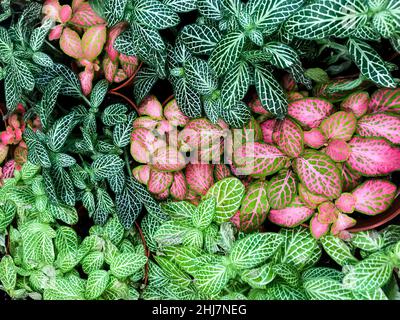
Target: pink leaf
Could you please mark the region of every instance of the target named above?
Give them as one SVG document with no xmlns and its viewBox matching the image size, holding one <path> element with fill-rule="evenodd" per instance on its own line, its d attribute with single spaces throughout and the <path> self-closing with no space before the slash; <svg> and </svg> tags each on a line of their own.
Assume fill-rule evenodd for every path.
<svg viewBox="0 0 400 320">
<path fill-rule="evenodd" d="M 61 36 L 63 31 L 64 26 L 62 25 L 57 25 L 53 28 L 52 28 L 49 34 L 49 40 L 51 41 L 60 39 Z"/>
<path fill-rule="evenodd" d="M 306 206 L 300 199 L 301 198 L 296 197 L 292 203 L 287 207 L 283 209 L 279 210 L 271 210 L 268 217 L 271 222 L 278 225 L 283 227 L 287 227 L 291 228 L 299 225 L 310 218 L 313 215 L 314 211 Z"/>
<path fill-rule="evenodd" d="M 269 119 L 271 120 L 267 120 L 261 123 L 261 127 L 263 136 L 263 141 L 266 143 L 272 144 L 273 142 L 273 134 L 274 128 L 277 122 L 277 120 L 275 119 Z"/>
<path fill-rule="evenodd" d="M 68 5 L 63 5 L 61 8 L 60 13 L 60 17 L 61 23 L 65 24 L 67 22 L 71 19 L 72 13 L 72 8 Z"/>
<path fill-rule="evenodd" d="M 297 90 L 297 84 L 292 75 L 288 73 L 287 73 L 283 76 L 282 81 L 283 88 L 287 91 L 293 91 Z"/>
<path fill-rule="evenodd" d="M 263 107 L 261 102 L 257 95 L 255 94 L 254 94 L 251 101 L 250 100 L 249 106 L 252 111 L 257 114 L 268 115 L 270 115 L 270 113 Z"/>
<path fill-rule="evenodd" d="M 292 102 L 298 100 L 306 98 L 300 93 L 298 92 L 290 92 L 287 94 L 287 98 L 288 102 Z"/>
<path fill-rule="evenodd" d="M 365 182 L 354 190 L 352 194 L 355 199 L 356 199 L 355 210 L 362 213 L 369 215 L 375 215 L 383 212 L 389 208 L 395 197 L 397 188 L 394 184 L 386 180 L 379 179 L 377 180 L 369 180 Z"/>
<path fill-rule="evenodd" d="M 56 22 L 61 22 L 60 19 L 59 14 L 61 9 L 61 5 L 60 5 L 58 0 L 47 0 L 43 3 L 42 12 L 46 19 L 50 19 Z"/>
<path fill-rule="evenodd" d="M 154 119 L 158 120 L 162 120 L 163 118 L 163 113 L 161 104 L 155 96 L 151 95 L 145 98 L 139 107 L 139 115 L 144 116 L 142 115 L 147 115 Z"/>
<path fill-rule="evenodd" d="M 350 154 L 350 148 L 346 142 L 342 140 L 331 140 L 326 149 L 326 154 L 331 157 L 330 158 L 336 162 L 343 162 L 345 161 L 349 158 Z"/>
<path fill-rule="evenodd" d="M 9 146 L 2 143 L 0 145 L 0 164 L 3 163 L 3 162 L 6 158 L 8 154 Z"/>
<path fill-rule="evenodd" d="M 354 188 L 360 184 L 362 180 L 362 176 L 358 173 L 350 169 L 347 164 L 337 164 L 340 171 L 341 169 L 343 180 L 343 191 L 346 192 L 352 191 Z"/>
<path fill-rule="evenodd" d="M 140 163 L 148 163 L 150 160 L 150 153 L 146 146 L 142 141 L 138 140 L 132 140 L 131 145 L 130 151 L 132 156 L 134 160 Z"/>
<path fill-rule="evenodd" d="M 369 106 L 369 112 L 375 113 L 378 112 L 386 112 L 386 111 L 394 113 L 400 113 L 400 88 L 394 89 L 385 89 L 385 88 L 376 91 L 371 97 L 371 100 Z"/>
<path fill-rule="evenodd" d="M 181 170 L 179 171 L 174 173 L 174 179 L 172 184 L 170 188 L 170 193 L 173 198 L 181 201 L 185 199 L 187 191 L 187 186 L 185 177 Z"/>
<path fill-rule="evenodd" d="M 150 170 L 151 170 L 150 166 L 146 165 L 142 165 L 134 168 L 132 171 L 133 176 L 141 183 L 147 185 L 150 177 Z"/>
<path fill-rule="evenodd" d="M 349 113 L 344 111 L 340 111 L 335 113 L 326 119 L 322 121 L 320 127 L 321 131 L 328 140 L 338 139 L 346 141 L 350 140 L 354 133 L 356 129 L 356 125 L 357 121 L 353 113 Z"/>
<path fill-rule="evenodd" d="M 341 109 L 347 112 L 351 112 L 358 118 L 362 117 L 368 110 L 369 100 L 369 96 L 368 92 L 357 92 L 350 95 L 343 101 L 341 105 Z"/>
<path fill-rule="evenodd" d="M 77 26 L 86 28 L 106 23 L 106 21 L 105 21 L 94 12 L 89 3 L 82 3 L 74 9 L 73 18 L 69 21 L 73 24 Z"/>
<path fill-rule="evenodd" d="M 320 223 L 329 224 L 333 223 L 337 218 L 340 212 L 332 202 L 324 202 L 318 206 L 318 220 Z"/>
<path fill-rule="evenodd" d="M 145 128 L 151 131 L 155 129 L 157 126 L 159 122 L 158 120 L 155 120 L 148 116 L 141 116 L 134 120 L 133 124 L 133 128 Z"/>
<path fill-rule="evenodd" d="M 188 188 L 187 191 L 186 195 L 186 199 L 184 199 L 190 202 L 190 203 L 195 205 L 196 206 L 200 203 L 201 197 L 199 194 L 192 190 L 193 189 Z"/>
<path fill-rule="evenodd" d="M 230 169 L 224 164 L 216 164 L 214 167 L 214 174 L 216 181 L 219 181 L 232 175 Z"/>
<path fill-rule="evenodd" d="M 239 217 L 238 221 L 240 230 L 246 232 L 251 232 L 257 230 L 264 222 L 266 218 L 270 208 L 268 203 L 266 190 L 267 184 L 265 181 L 262 181 L 254 183 L 249 186 L 242 201 Z"/>
<path fill-rule="evenodd" d="M 186 165 L 186 161 L 182 153 L 177 150 L 176 148 L 172 147 L 160 147 L 153 153 L 150 164 L 152 165 L 152 167 L 160 171 L 178 171 L 183 169 Z"/>
<path fill-rule="evenodd" d="M 188 123 L 189 119 L 189 118 L 182 113 L 176 101 L 176 99 L 172 99 L 174 100 L 169 101 L 165 107 L 164 110 L 164 115 L 166 119 L 170 122 L 170 124 L 176 127 L 180 126 L 184 126 Z"/>
<path fill-rule="evenodd" d="M 248 143 L 236 149 L 234 153 L 234 161 L 236 169 L 240 171 L 242 175 L 251 175 L 261 177 L 274 174 L 287 165 L 289 160 L 279 149 L 274 146 L 257 142 L 252 143 Z"/>
<path fill-rule="evenodd" d="M 400 148 L 392 146 L 386 139 L 370 138 L 355 137 L 348 143 L 351 149 L 351 153 L 347 162 L 350 168 L 366 176 L 373 176 L 386 175 L 394 171 L 400 170 Z"/>
<path fill-rule="evenodd" d="M 318 215 L 317 213 L 311 220 L 310 223 L 310 231 L 314 238 L 318 240 L 320 238 L 328 233 L 330 228 L 330 224 L 326 224 L 319 222 Z"/>
<path fill-rule="evenodd" d="M 188 185 L 190 189 L 198 193 L 198 194 L 205 195 L 209 189 L 214 183 L 213 172 L 213 166 L 209 164 L 195 164 L 189 163 L 186 168 L 185 174 Z"/>
<path fill-rule="evenodd" d="M 118 51 L 115 50 L 113 46 L 116 39 L 126 28 L 126 24 L 124 23 L 120 23 L 112 27 L 108 32 L 108 38 L 105 46 L 105 50 L 110 59 L 114 62 L 118 57 L 119 55 Z"/>
<path fill-rule="evenodd" d="M 134 129 L 131 135 L 131 154 L 134 159 L 138 162 L 143 163 L 150 163 L 150 155 L 154 153 L 158 148 L 165 147 L 166 145 L 165 141 L 158 138 L 149 130 L 145 128 L 138 128 Z"/>
<path fill-rule="evenodd" d="M 151 170 L 150 175 L 150 177 L 148 183 L 148 188 L 150 192 L 154 194 L 158 194 L 162 193 L 170 187 L 172 183 L 173 179 L 173 174 L 169 172 L 162 172 L 155 170 Z"/>
<path fill-rule="evenodd" d="M 102 65 L 103 63 L 103 68 L 105 76 L 108 82 L 113 83 L 114 81 L 114 79 L 118 69 L 118 63 L 114 62 L 112 62 L 110 58 L 107 55 L 103 60 Z"/>
<path fill-rule="evenodd" d="M 304 148 L 304 138 L 303 131 L 300 126 L 295 123 L 287 118 L 277 122 L 274 129 L 273 138 L 277 146 L 288 156 L 294 158 L 298 157 L 303 152 Z"/>
<path fill-rule="evenodd" d="M 113 82 L 117 83 L 121 83 L 123 81 L 127 79 L 127 75 L 126 74 L 123 70 L 124 69 L 118 69 L 114 77 Z"/>
<path fill-rule="evenodd" d="M 330 157 L 320 152 L 308 150 L 300 157 L 294 160 L 293 166 L 301 181 L 309 191 L 315 194 L 324 196 L 330 199 L 334 199 L 341 195 L 342 187 L 342 181 L 340 172 Z"/>
<path fill-rule="evenodd" d="M 331 233 L 334 235 L 340 235 L 342 231 L 344 231 L 354 226 L 357 222 L 356 220 L 351 218 L 347 215 L 345 214 L 339 213 L 337 220 L 333 223 L 331 229 Z M 341 237 L 343 236 L 342 234 Z"/>
<path fill-rule="evenodd" d="M 82 38 L 82 46 L 83 54 L 84 58 L 90 61 L 94 61 L 102 51 L 106 40 L 106 25 L 98 25 L 89 28 L 84 34 Z"/>
<path fill-rule="evenodd" d="M 16 165 L 14 160 L 10 160 L 6 162 L 2 169 L 2 178 L 5 179 L 11 178 L 14 176 L 15 166 Z"/>
<path fill-rule="evenodd" d="M 314 128 L 318 127 L 325 118 L 331 113 L 333 109 L 333 105 L 329 101 L 321 99 L 315 98 L 306 98 L 298 100 L 289 103 L 288 108 L 288 114 L 293 118 L 299 122 L 305 129 Z"/>
<path fill-rule="evenodd" d="M 350 214 L 354 212 L 356 203 L 356 198 L 350 193 L 342 193 L 340 197 L 335 201 L 335 205 L 341 212 L 346 213 L 350 213 Z"/>
<path fill-rule="evenodd" d="M 69 56 L 75 59 L 81 59 L 83 56 L 83 52 L 81 40 L 77 32 L 76 32 L 69 28 L 65 28 L 61 36 L 60 41 L 60 46 L 61 50 Z"/>
<path fill-rule="evenodd" d="M 317 128 L 314 128 L 309 131 L 304 131 L 304 141 L 306 145 L 312 148 L 317 149 L 318 149 L 325 145 L 327 141 L 326 140 L 325 136 L 322 134 L 321 130 Z"/>
<path fill-rule="evenodd" d="M 157 194 L 154 194 L 154 197 L 156 200 L 163 201 L 168 199 L 170 193 L 168 187 L 166 190 L 161 193 Z"/>
<path fill-rule="evenodd" d="M 391 142 L 395 144 L 400 144 L 400 116 L 386 114 L 382 113 L 383 114 L 375 114 L 367 115 L 363 117 L 358 121 L 357 128 L 357 132 L 360 136 L 367 137 L 372 136 L 379 137 L 383 137 L 387 139 Z"/>
<path fill-rule="evenodd" d="M 120 54 L 119 58 L 122 68 L 128 77 L 130 77 L 134 74 L 138 67 L 139 63 L 137 57 L 133 56 L 127 56 L 123 54 Z"/>
<path fill-rule="evenodd" d="M 90 94 L 92 89 L 94 75 L 94 71 L 89 69 L 85 69 L 85 71 L 81 72 L 79 75 L 79 77 L 83 94 L 86 96 Z"/>
<path fill-rule="evenodd" d="M 316 195 L 312 193 L 308 190 L 301 184 L 298 184 L 298 190 L 300 199 L 308 206 L 313 209 L 317 208 L 319 204 L 320 204 L 327 201 L 328 200 L 325 196 Z"/>
</svg>

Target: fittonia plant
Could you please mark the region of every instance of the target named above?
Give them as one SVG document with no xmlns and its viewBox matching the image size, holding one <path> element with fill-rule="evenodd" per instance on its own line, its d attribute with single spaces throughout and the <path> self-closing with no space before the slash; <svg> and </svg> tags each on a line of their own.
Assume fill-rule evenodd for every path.
<svg viewBox="0 0 400 320">
<path fill-rule="evenodd" d="M 354 212 L 370 215 L 377 215 L 388 209 L 397 194 L 397 187 L 386 177 L 393 172 L 400 170 L 400 148 L 396 146 L 399 142 L 400 119 L 398 113 L 399 89 L 381 89 L 374 93 L 370 99 L 367 92 L 355 92 L 343 100 L 340 111 L 328 100 L 312 97 L 300 98 L 289 103 L 288 117 L 284 120 L 267 120 L 261 123 L 263 139 L 242 145 L 234 150 L 234 163 L 237 170 L 261 181 L 250 185 L 242 207 L 233 220 L 242 230 L 254 230 L 260 226 L 269 212 L 268 218 L 271 222 L 286 227 L 294 227 L 312 218 L 310 224 L 312 234 L 317 238 L 329 233 L 343 237 L 350 236 L 345 230 L 355 225 L 357 221 L 349 216 Z M 253 110 L 258 103 L 252 101 Z M 378 179 L 372 179 L 368 177 L 383 177 Z M 263 180 L 271 175 L 269 181 Z"/>
<path fill-rule="evenodd" d="M 0 191 L 0 234 L 7 234 L 8 239 L 7 244 L 1 244 L 0 248 L 6 251 L 0 262 L 0 289 L 5 291 L 13 299 L 31 298 L 49 300 L 138 299 L 139 281 L 144 277 L 144 266 L 147 260 L 142 242 L 137 232 L 125 230 L 116 217 L 109 218 L 103 227 L 97 226 L 91 227 L 87 236 L 81 238 L 71 226 L 78 222 L 78 214 L 74 207 L 62 205 L 53 205 L 46 191 L 44 179 L 40 174 L 40 168 L 28 162 L 14 178 L 6 180 L 4 186 Z"/>
</svg>

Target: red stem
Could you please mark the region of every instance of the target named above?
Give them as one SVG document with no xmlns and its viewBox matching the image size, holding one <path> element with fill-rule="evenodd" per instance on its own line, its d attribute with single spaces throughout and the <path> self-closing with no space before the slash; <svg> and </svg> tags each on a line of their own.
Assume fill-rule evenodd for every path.
<svg viewBox="0 0 400 320">
<path fill-rule="evenodd" d="M 109 90 L 109 94 L 115 95 L 120 97 L 127 101 L 136 112 L 139 113 L 138 109 L 135 103 L 130 99 L 124 95 L 118 92 L 110 91 Z"/>
<path fill-rule="evenodd" d="M 138 72 L 141 68 L 143 64 L 143 62 L 141 62 L 138 67 L 135 71 L 133 75 L 126 81 L 117 87 L 110 90 L 110 92 L 115 92 L 120 90 L 131 84 L 136 76 Z"/>
<path fill-rule="evenodd" d="M 172 95 L 170 95 L 162 104 L 163 109 L 167 103 L 171 101 L 174 97 L 173 93 Z"/>
<path fill-rule="evenodd" d="M 147 246 L 147 244 L 141 229 L 138 223 L 136 221 L 135 224 L 141 238 L 143 245 L 145 249 L 147 260 L 145 267 L 145 274 L 144 281 L 144 285 L 147 286 L 148 278 L 149 265 L 148 260 L 150 256 L 150 251 Z"/>
</svg>

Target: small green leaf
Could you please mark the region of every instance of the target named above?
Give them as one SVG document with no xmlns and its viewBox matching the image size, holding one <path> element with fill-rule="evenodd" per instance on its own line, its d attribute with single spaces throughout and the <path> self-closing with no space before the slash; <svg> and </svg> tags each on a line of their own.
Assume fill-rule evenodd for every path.
<svg viewBox="0 0 400 320">
<path fill-rule="evenodd" d="M 88 277 L 86 285 L 85 296 L 86 298 L 91 300 L 96 299 L 101 296 L 107 287 L 109 280 L 109 275 L 107 271 L 101 270 L 97 270 L 92 272 L 88 275 Z"/>
<path fill-rule="evenodd" d="M 111 262 L 110 267 L 110 273 L 118 278 L 124 278 L 129 276 L 133 274 L 147 263 L 147 258 L 143 255 L 134 254 L 130 253 L 121 253 L 114 258 Z"/>
</svg>

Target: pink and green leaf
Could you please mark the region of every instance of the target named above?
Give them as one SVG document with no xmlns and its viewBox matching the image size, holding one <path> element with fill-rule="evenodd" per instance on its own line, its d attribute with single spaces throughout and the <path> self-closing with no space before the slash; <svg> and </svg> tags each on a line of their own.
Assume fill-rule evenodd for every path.
<svg viewBox="0 0 400 320">
<path fill-rule="evenodd" d="M 214 184 L 213 171 L 213 165 L 209 164 L 195 164 L 189 163 L 186 167 L 185 174 L 187 183 L 190 189 L 201 195 L 205 195 L 210 188 Z"/>
<path fill-rule="evenodd" d="M 388 89 L 384 88 L 377 91 L 371 96 L 371 100 L 369 106 L 369 112 L 372 113 L 388 112 L 395 113 L 400 113 L 400 88 L 394 89 Z"/>
<path fill-rule="evenodd" d="M 216 164 L 214 167 L 214 172 L 215 180 L 218 181 L 219 181 L 225 178 L 232 176 L 231 172 L 227 165 L 223 164 Z"/>
<path fill-rule="evenodd" d="M 277 122 L 277 120 L 275 119 L 270 119 L 261 123 L 261 128 L 263 137 L 263 141 L 266 143 L 271 144 L 273 143 L 273 136 L 274 128 Z"/>
<path fill-rule="evenodd" d="M 163 172 L 156 170 L 152 169 L 150 173 L 150 177 L 148 183 L 148 189 L 151 193 L 156 194 L 161 194 L 167 190 L 171 185 L 173 180 L 173 174 L 170 172 Z"/>
<path fill-rule="evenodd" d="M 336 140 L 336 139 L 330 141 L 325 151 L 326 153 L 333 161 L 338 162 L 343 162 L 347 160 L 349 158 L 351 150 L 347 143 L 343 140 Z"/>
<path fill-rule="evenodd" d="M 375 215 L 381 213 L 385 211 L 389 208 L 395 197 L 397 189 L 396 185 L 386 180 L 379 179 L 375 180 L 369 180 L 365 182 L 354 190 L 352 194 L 355 199 L 356 199 L 355 208 L 356 211 L 368 215 Z"/>
<path fill-rule="evenodd" d="M 321 223 L 326 224 L 330 224 L 334 222 L 337 218 L 340 213 L 340 212 L 332 202 L 328 201 L 323 203 L 318 206 L 318 221 Z"/>
<path fill-rule="evenodd" d="M 351 218 L 347 215 L 342 213 L 339 213 L 339 214 L 336 221 L 332 224 L 331 229 L 331 234 L 333 235 L 340 236 L 342 239 L 344 233 L 342 232 L 356 225 L 357 221 L 355 219 Z"/>
<path fill-rule="evenodd" d="M 60 40 L 60 47 L 63 52 L 69 56 L 75 59 L 81 59 L 83 56 L 83 52 L 81 39 L 77 32 L 69 28 L 65 28 L 62 33 Z"/>
<path fill-rule="evenodd" d="M 330 228 L 330 224 L 325 224 L 320 222 L 318 218 L 318 214 L 315 214 L 311 220 L 310 221 L 310 231 L 313 237 L 318 240 L 320 238 L 328 233 Z"/>
<path fill-rule="evenodd" d="M 314 214 L 314 210 L 308 207 L 301 201 L 299 197 L 296 197 L 292 203 L 284 209 L 279 210 L 271 209 L 268 217 L 271 222 L 280 226 L 285 227 L 291 228 L 299 225 L 307 220 Z"/>
<path fill-rule="evenodd" d="M 150 178 L 150 173 L 151 169 L 150 166 L 146 165 L 142 165 L 135 167 L 132 171 L 132 173 L 133 177 L 139 181 L 140 183 L 145 184 L 147 185 Z"/>
<path fill-rule="evenodd" d="M 69 21 L 73 24 L 77 26 L 86 28 L 97 25 L 106 23 L 106 21 L 97 15 L 91 7 L 89 3 L 81 3 L 74 12 L 71 20 Z"/>
<path fill-rule="evenodd" d="M 159 147 L 153 154 L 151 158 L 151 162 L 150 163 L 152 167 L 160 171 L 170 171 L 170 172 L 182 170 L 186 165 L 186 160 L 183 154 L 174 147 Z"/>
<path fill-rule="evenodd" d="M 366 115 L 359 120 L 357 126 L 357 134 L 364 137 L 383 137 L 395 144 L 400 144 L 400 115 L 391 115 L 383 113 L 378 113 L 376 114 Z"/>
<path fill-rule="evenodd" d="M 252 143 L 248 143 L 238 148 L 234 152 L 234 162 L 236 169 L 240 171 L 242 175 L 251 175 L 259 177 L 263 177 L 274 174 L 286 166 L 289 162 L 289 158 L 274 146 L 257 142 Z"/>
<path fill-rule="evenodd" d="M 162 106 L 158 99 L 153 95 L 150 95 L 145 98 L 139 107 L 138 112 L 140 116 L 144 116 L 146 115 L 156 120 L 161 120 L 163 119 L 163 115 Z"/>
<path fill-rule="evenodd" d="M 301 157 L 294 160 L 293 166 L 301 181 L 308 190 L 312 193 L 326 197 L 330 199 L 334 199 L 340 196 L 342 189 L 342 178 L 340 172 L 333 161 L 330 157 L 320 152 L 308 150 Z"/>
<path fill-rule="evenodd" d="M 180 126 L 184 126 L 188 123 L 189 119 L 186 115 L 183 114 L 178 105 L 176 99 L 172 99 L 174 100 L 169 101 L 165 107 L 164 108 L 164 115 L 166 119 L 170 122 L 170 124 L 176 127 Z"/>
<path fill-rule="evenodd" d="M 84 58 L 90 61 L 94 61 L 98 57 L 102 51 L 106 40 L 107 33 L 105 25 L 98 25 L 89 28 L 82 36 L 82 42 L 83 58 Z"/>
<path fill-rule="evenodd" d="M 347 164 L 337 163 L 339 169 L 342 173 L 343 181 L 343 192 L 347 192 L 351 191 L 360 184 L 363 178 L 360 174 L 356 172 L 349 168 Z"/>
<path fill-rule="evenodd" d="M 288 108 L 288 114 L 293 118 L 299 122 L 305 129 L 316 128 L 320 125 L 323 120 L 331 113 L 333 109 L 333 105 L 328 101 L 323 99 L 315 98 L 306 98 L 298 100 L 289 103 Z"/>
<path fill-rule="evenodd" d="M 268 202 L 266 190 L 267 185 L 265 181 L 260 181 L 252 184 L 248 187 L 244 197 L 240 208 L 239 221 L 239 230 L 246 232 L 251 232 L 257 230 L 264 222 L 266 218 L 270 208 Z"/>
<path fill-rule="evenodd" d="M 304 131 L 304 143 L 308 146 L 315 149 L 318 149 L 324 146 L 327 142 L 327 141 L 325 137 L 319 128 L 314 128 L 308 131 Z"/>
<path fill-rule="evenodd" d="M 156 128 L 159 122 L 158 120 L 154 120 L 154 119 L 148 116 L 141 116 L 134 120 L 133 125 L 133 127 L 134 129 L 139 128 L 145 128 L 152 131 L 153 130 Z"/>
<path fill-rule="evenodd" d="M 339 111 L 328 117 L 327 119 L 323 120 L 320 126 L 321 131 L 328 140 L 332 140 L 334 139 L 347 141 L 351 139 L 356 129 L 357 121 L 353 113 L 343 111 Z"/>
<path fill-rule="evenodd" d="M 325 196 L 316 195 L 310 192 L 304 185 L 300 183 L 299 185 L 298 183 L 298 191 L 300 199 L 308 206 L 313 209 L 317 209 L 318 205 L 327 201 L 328 201 L 328 198 L 324 197 Z"/>
<path fill-rule="evenodd" d="M 367 113 L 370 99 L 369 96 L 368 92 L 355 92 L 347 97 L 341 104 L 341 109 L 347 112 L 351 112 L 355 115 L 356 119 L 361 117 L 365 114 Z"/>
<path fill-rule="evenodd" d="M 185 177 L 182 171 L 179 171 L 174 173 L 174 177 L 173 182 L 170 188 L 170 193 L 173 198 L 181 201 L 185 200 L 186 195 L 187 191 L 187 186 Z"/>
<path fill-rule="evenodd" d="M 385 175 L 400 170 L 400 148 L 393 146 L 386 140 L 382 138 L 371 138 L 355 137 L 348 143 L 351 150 L 350 158 L 346 161 L 351 169 L 365 176 L 378 176 Z"/>
<path fill-rule="evenodd" d="M 303 131 L 300 126 L 295 123 L 287 118 L 276 123 L 275 128 L 273 135 L 273 139 L 277 146 L 287 155 L 292 158 L 296 158 L 303 152 L 304 148 L 304 136 Z"/>
<path fill-rule="evenodd" d="M 293 200 L 296 194 L 297 189 L 295 176 L 292 171 L 284 169 L 272 178 L 268 184 L 267 191 L 267 195 L 271 208 L 276 209 L 283 209 L 289 205 Z"/>
<path fill-rule="evenodd" d="M 356 198 L 350 193 L 342 193 L 340 197 L 335 201 L 335 205 L 341 212 L 350 214 L 354 212 L 356 203 Z"/>
</svg>

